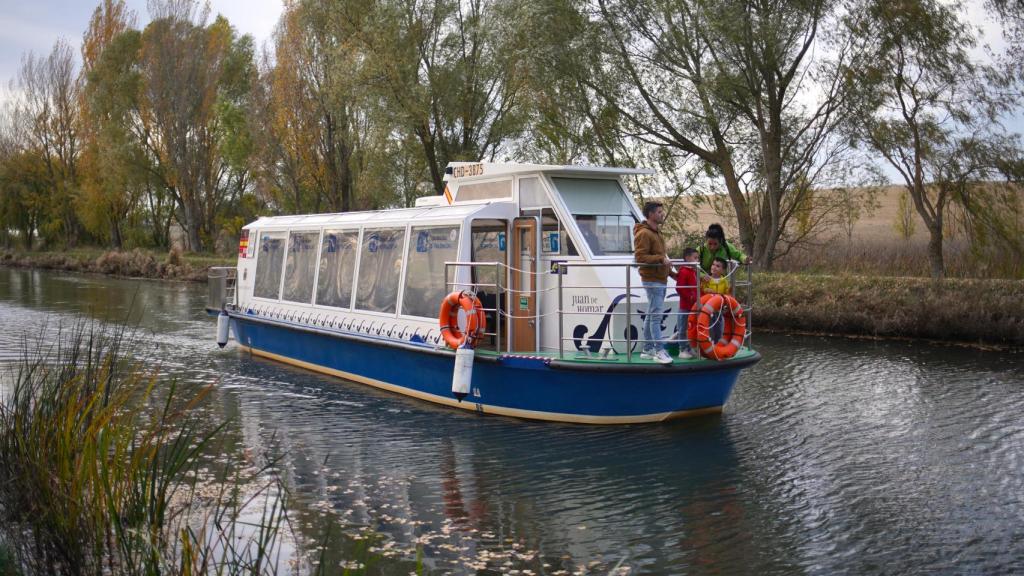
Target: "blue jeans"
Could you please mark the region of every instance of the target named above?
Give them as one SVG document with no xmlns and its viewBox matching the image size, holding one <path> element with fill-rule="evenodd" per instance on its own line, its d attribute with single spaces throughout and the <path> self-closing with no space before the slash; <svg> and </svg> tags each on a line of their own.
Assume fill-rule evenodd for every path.
<svg viewBox="0 0 1024 576">
<path fill-rule="evenodd" d="M 724 306 L 723 308 L 723 312 L 713 315 L 711 319 L 711 326 L 709 331 L 709 335 L 712 343 L 716 343 L 723 337 L 724 327 Z"/>
<path fill-rule="evenodd" d="M 680 316 L 679 325 L 678 323 L 679 328 L 675 338 L 678 339 L 679 351 L 681 352 L 688 351 L 694 354 L 698 354 L 698 350 L 691 345 L 687 335 L 687 325 L 689 317 L 685 315 L 687 311 L 681 311 L 682 316 Z"/>
<path fill-rule="evenodd" d="M 664 315 L 664 302 L 666 291 L 666 284 L 651 282 L 643 282 L 647 300 L 647 312 L 644 318 L 643 331 L 643 351 L 656 351 L 665 349 L 662 340 L 661 325 Z"/>
</svg>

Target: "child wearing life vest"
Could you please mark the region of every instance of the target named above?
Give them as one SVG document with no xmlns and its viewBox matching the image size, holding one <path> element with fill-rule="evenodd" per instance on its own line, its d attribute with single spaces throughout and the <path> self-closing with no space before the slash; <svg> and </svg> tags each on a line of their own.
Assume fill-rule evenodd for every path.
<svg viewBox="0 0 1024 576">
<path fill-rule="evenodd" d="M 694 265 L 684 265 L 679 267 L 676 277 L 676 291 L 679 296 L 681 317 L 679 323 L 680 329 L 679 334 L 683 339 L 679 342 L 679 359 L 690 359 L 696 356 L 689 343 L 685 338 L 685 327 L 689 317 L 688 315 L 697 301 L 697 289 L 698 285 L 697 274 L 698 267 L 694 264 L 699 263 L 699 253 L 697 249 L 688 246 L 683 252 L 683 261 Z"/>
<path fill-rule="evenodd" d="M 725 274 L 728 267 L 728 264 L 724 258 L 716 257 L 711 266 L 710 275 L 703 278 L 701 286 L 703 294 L 715 293 L 725 295 L 731 295 L 731 286 L 728 278 Z M 721 339 L 723 332 L 723 320 L 720 312 L 712 320 L 710 335 L 713 343 Z"/>
<path fill-rule="evenodd" d="M 728 278 L 725 273 L 729 265 L 724 258 L 716 257 L 711 265 L 710 276 L 705 276 L 702 281 L 702 293 L 715 293 L 725 295 L 731 295 L 731 286 Z"/>
</svg>

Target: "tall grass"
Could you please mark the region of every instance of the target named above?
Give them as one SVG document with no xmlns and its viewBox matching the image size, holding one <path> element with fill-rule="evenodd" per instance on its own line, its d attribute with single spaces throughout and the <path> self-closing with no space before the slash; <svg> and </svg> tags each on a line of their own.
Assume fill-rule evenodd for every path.
<svg viewBox="0 0 1024 576">
<path fill-rule="evenodd" d="M 809 246 L 789 253 L 775 262 L 773 268 L 777 272 L 832 274 L 859 274 L 885 276 L 929 277 L 931 272 L 927 246 L 924 242 L 913 242 L 890 239 L 854 239 L 853 241 L 837 240 L 821 246 Z M 964 239 L 956 238 L 944 241 L 944 259 L 947 278 L 993 278 L 1024 279 L 1024 256 L 1013 251 L 996 245 L 980 248 L 972 245 Z"/>
<path fill-rule="evenodd" d="M 52 344 L 37 343 L 12 373 L 5 400 L 0 407 L 0 539 L 8 545 L 22 574 L 274 574 L 281 564 L 282 528 L 287 526 L 286 492 L 271 463 L 248 471 L 226 466 L 212 483 L 200 480 L 195 468 L 223 425 L 207 425 L 196 411 L 211 394 L 209 386 L 190 393 L 173 384 L 163 388 L 136 363 L 129 360 L 126 332 L 81 324 L 59 333 Z"/>
</svg>

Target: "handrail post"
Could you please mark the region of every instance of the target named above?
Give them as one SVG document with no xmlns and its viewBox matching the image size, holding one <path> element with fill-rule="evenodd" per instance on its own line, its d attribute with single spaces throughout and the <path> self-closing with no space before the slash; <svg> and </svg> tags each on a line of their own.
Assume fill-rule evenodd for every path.
<svg viewBox="0 0 1024 576">
<path fill-rule="evenodd" d="M 701 281 L 702 267 L 699 260 L 694 267 L 694 274 L 696 286 L 696 304 L 699 311 L 701 308 L 701 297 L 702 299 L 701 288 L 702 283 Z M 697 350 L 691 350 L 699 359 L 701 356 L 699 349 L 699 342 Z M 690 318 L 694 313 L 690 311 L 687 317 L 687 333 Z"/>
<path fill-rule="evenodd" d="M 749 263 L 745 264 L 747 272 L 747 300 L 749 303 L 749 312 L 747 320 L 747 347 L 749 350 L 752 346 L 752 327 L 753 306 L 752 283 L 752 267 Z"/>
<path fill-rule="evenodd" d="M 502 323 L 500 305 L 501 282 L 500 281 L 500 263 L 496 262 L 494 263 L 495 285 L 496 294 L 495 303 L 495 316 L 496 342 L 496 351 L 499 355 L 501 352 L 501 331 Z"/>
<path fill-rule="evenodd" d="M 514 273 L 511 267 L 507 271 L 509 276 L 506 280 L 508 284 L 506 291 L 507 310 L 509 314 L 507 328 L 509 332 L 509 336 L 506 340 L 506 348 L 509 353 L 513 352 L 512 348 L 513 344 L 514 336 L 517 332 L 517 328 L 515 322 L 515 315 L 512 313 L 515 302 L 515 289 L 511 287 L 513 283 L 512 276 Z"/>
<path fill-rule="evenodd" d="M 559 323 L 558 327 L 559 357 L 560 360 L 564 359 L 564 337 L 563 333 L 564 329 L 563 306 L 563 282 L 561 270 L 561 263 L 556 264 L 556 268 L 558 291 L 558 317 Z"/>
<path fill-rule="evenodd" d="M 631 331 L 632 327 L 631 314 L 631 298 L 632 294 L 631 283 L 631 265 L 627 264 L 624 266 L 626 273 L 626 318 L 627 322 L 626 331 L 626 351 L 627 363 L 632 363 L 632 352 Z"/>
<path fill-rule="evenodd" d="M 700 304 L 702 295 L 701 292 L 701 286 L 702 284 L 700 276 L 702 272 L 701 264 L 694 267 L 695 273 L 696 283 L 696 287 L 697 303 Z"/>
</svg>

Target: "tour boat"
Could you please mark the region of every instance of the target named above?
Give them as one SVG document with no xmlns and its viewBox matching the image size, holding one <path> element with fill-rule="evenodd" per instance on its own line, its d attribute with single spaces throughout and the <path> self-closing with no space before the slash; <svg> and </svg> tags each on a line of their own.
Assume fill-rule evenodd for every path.
<svg viewBox="0 0 1024 576">
<path fill-rule="evenodd" d="M 761 358 L 750 346 L 749 273 L 733 275 L 738 295 L 746 286 L 748 298 L 733 312 L 745 317 L 745 330 L 733 335 L 732 349 L 716 358 L 714 348 L 728 347 L 728 339 L 709 345 L 710 355 L 663 364 L 641 356 L 645 298 L 632 246 L 634 224 L 643 219 L 624 179 L 653 174 L 643 169 L 551 165 L 455 162 L 446 167 L 444 194 L 418 199 L 412 208 L 342 213 L 263 217 L 242 228 L 237 267 L 211 270 L 209 312 L 218 315 L 218 341 L 222 346 L 232 335 L 241 351 L 428 401 L 478 413 L 552 421 L 599 424 L 644 423 L 721 411 L 742 370 Z M 664 335 L 694 336 L 694 312 L 680 312 L 671 279 L 665 303 Z"/>
</svg>

